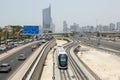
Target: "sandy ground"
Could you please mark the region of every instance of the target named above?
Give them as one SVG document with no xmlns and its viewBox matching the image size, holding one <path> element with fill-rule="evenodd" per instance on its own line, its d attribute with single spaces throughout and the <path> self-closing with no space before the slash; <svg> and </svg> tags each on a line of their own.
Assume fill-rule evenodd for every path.
<svg viewBox="0 0 120 80">
<path fill-rule="evenodd" d="M 54 80 L 52 79 L 53 73 L 53 48 L 48 54 L 47 59 L 46 57 L 45 65 L 43 69 L 43 72 L 41 76 L 41 80 Z M 60 45 L 67 43 L 67 41 L 59 40 L 57 40 L 57 44 L 62 44 Z"/>
<path fill-rule="evenodd" d="M 57 40 L 57 42 L 56 40 L 57 44 L 62 44 L 60 45 L 67 43 L 67 41 L 61 40 Z"/>
<path fill-rule="evenodd" d="M 41 80 L 52 80 L 53 72 L 53 62 L 51 61 L 53 61 L 52 57 L 53 53 L 53 51 L 54 50 L 50 51 L 45 62 L 45 64 L 41 78 Z"/>
<path fill-rule="evenodd" d="M 112 53 L 105 51 L 98 50 L 93 48 L 82 46 L 82 47 L 90 49 L 87 51 L 80 51 L 78 54 L 78 56 L 92 69 L 96 74 L 97 72 L 98 77 L 99 75 L 102 80 L 120 80 L 120 57 L 113 55 L 112 54 Z"/>
</svg>

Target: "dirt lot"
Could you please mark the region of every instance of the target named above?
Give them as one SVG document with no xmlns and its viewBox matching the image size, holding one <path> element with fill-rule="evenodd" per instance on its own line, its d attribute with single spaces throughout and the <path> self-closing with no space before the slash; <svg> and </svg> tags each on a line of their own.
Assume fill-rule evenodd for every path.
<svg viewBox="0 0 120 80">
<path fill-rule="evenodd" d="M 91 69 L 99 76 L 101 76 L 99 77 L 103 80 L 120 80 L 120 57 L 116 56 L 117 55 L 112 55 L 112 53 L 105 51 L 103 51 L 92 48 L 84 46 L 82 46 L 82 48 L 86 48 L 89 50 L 87 51 L 80 51 L 78 54 L 78 55 Z"/>
</svg>

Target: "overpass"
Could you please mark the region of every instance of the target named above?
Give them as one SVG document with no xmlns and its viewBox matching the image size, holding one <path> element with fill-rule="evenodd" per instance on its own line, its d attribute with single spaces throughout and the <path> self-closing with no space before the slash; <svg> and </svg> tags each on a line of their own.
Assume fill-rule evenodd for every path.
<svg viewBox="0 0 120 80">
<path fill-rule="evenodd" d="M 104 31 L 100 32 L 83 32 L 87 34 L 85 35 L 90 35 L 93 36 L 91 35 L 95 36 L 99 36 L 100 35 L 104 37 L 120 37 L 120 32 L 113 32 L 107 31 Z"/>
<path fill-rule="evenodd" d="M 96 32 L 83 32 L 83 33 L 80 32 L 67 32 L 67 33 L 45 33 L 50 35 L 67 35 L 67 34 L 79 34 L 80 35 L 80 34 L 83 34 L 84 35 L 84 34 L 88 36 L 100 36 L 100 35 L 104 37 L 120 37 L 120 32 L 101 31 L 101 32 L 96 31 Z M 83 34 L 83 33 L 85 33 Z"/>
</svg>

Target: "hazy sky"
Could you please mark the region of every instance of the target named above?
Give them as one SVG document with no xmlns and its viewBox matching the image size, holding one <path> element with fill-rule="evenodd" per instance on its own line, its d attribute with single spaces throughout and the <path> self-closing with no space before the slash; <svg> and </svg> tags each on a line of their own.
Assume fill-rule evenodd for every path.
<svg viewBox="0 0 120 80">
<path fill-rule="evenodd" d="M 0 0 L 0 26 L 11 25 L 18 25 L 33 24 L 42 25 L 42 9 L 49 7 L 49 3 L 51 3 L 52 15 L 53 22 L 54 22 L 57 28 L 59 28 L 63 26 L 63 21 L 66 20 L 69 26 L 75 22 L 79 24 L 80 26 L 91 25 L 95 26 L 96 24 L 96 19 L 98 24 L 108 25 L 112 22 L 115 23 L 119 21 L 120 21 L 120 0 Z"/>
</svg>

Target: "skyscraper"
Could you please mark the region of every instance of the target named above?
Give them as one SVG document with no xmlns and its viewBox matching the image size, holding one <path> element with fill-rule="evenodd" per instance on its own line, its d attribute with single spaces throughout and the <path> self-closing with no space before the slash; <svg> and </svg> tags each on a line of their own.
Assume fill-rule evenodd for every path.
<svg viewBox="0 0 120 80">
<path fill-rule="evenodd" d="M 120 31 L 120 22 L 117 22 L 117 31 Z"/>
<path fill-rule="evenodd" d="M 101 32 L 99 31 L 103 31 L 103 25 L 99 24 L 98 26 L 97 24 L 96 31 Z"/>
<path fill-rule="evenodd" d="M 50 8 L 47 8 L 43 9 L 43 32 L 53 31 L 52 30 L 51 26 L 52 24 L 51 11 L 51 6 L 48 7 Z"/>
<path fill-rule="evenodd" d="M 79 32 L 79 24 L 74 23 L 74 24 L 70 26 L 71 33 L 72 32 Z"/>
<path fill-rule="evenodd" d="M 115 29 L 115 24 L 114 23 L 110 23 L 109 26 L 109 31 L 114 31 Z"/>
<path fill-rule="evenodd" d="M 65 20 L 63 23 L 63 32 L 67 32 L 67 22 Z"/>
</svg>

